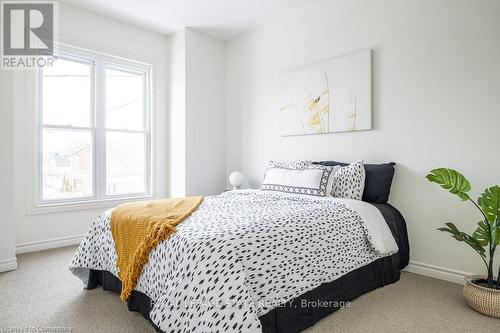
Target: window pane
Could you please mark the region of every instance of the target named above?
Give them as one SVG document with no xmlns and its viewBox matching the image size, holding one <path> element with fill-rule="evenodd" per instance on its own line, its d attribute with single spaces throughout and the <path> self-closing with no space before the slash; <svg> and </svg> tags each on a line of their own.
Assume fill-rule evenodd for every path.
<svg viewBox="0 0 500 333">
<path fill-rule="evenodd" d="M 43 121 L 45 124 L 60 125 L 67 125 L 87 127 L 91 125 L 91 83 L 90 78 L 91 68 L 90 64 L 81 63 L 60 58 L 55 62 L 53 67 L 45 67 L 43 70 Z"/>
<path fill-rule="evenodd" d="M 91 131 L 85 131 L 50 129 L 43 129 L 43 183 L 42 194 L 43 200 L 56 199 L 68 199 L 72 198 L 92 196 L 92 167 L 93 163 L 92 140 L 92 136 Z"/>
<path fill-rule="evenodd" d="M 138 193 L 145 193 L 145 146 L 145 135 L 141 133 L 107 132 L 106 137 L 106 159 L 107 173 L 107 195 Z"/>
<path fill-rule="evenodd" d="M 143 130 L 143 117 L 144 105 L 143 86 L 144 82 L 142 74 L 131 73 L 113 69 L 106 69 L 106 127 L 112 129 Z"/>
</svg>

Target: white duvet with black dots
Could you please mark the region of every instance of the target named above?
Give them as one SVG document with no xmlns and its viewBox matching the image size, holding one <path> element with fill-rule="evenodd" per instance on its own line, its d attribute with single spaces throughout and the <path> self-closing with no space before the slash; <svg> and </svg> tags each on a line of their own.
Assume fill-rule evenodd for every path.
<svg viewBox="0 0 500 333">
<path fill-rule="evenodd" d="M 321 198 L 247 190 L 226 192 L 217 196 L 206 197 L 196 211 L 177 227 L 177 232 L 168 239 L 162 242 L 150 253 L 149 260 L 143 270 L 135 289 L 146 294 L 155 302 L 150 314 L 152 321 L 164 332 L 261 332 L 259 317 L 280 304 L 293 299 L 325 282 L 330 282 L 351 271 L 377 259 L 397 252 L 398 248 L 383 218 L 374 206 L 360 202 L 351 205 L 349 199 Z M 108 271 L 117 276 L 116 255 L 110 228 L 110 211 L 106 211 L 94 222 L 74 256 L 69 269 L 87 284 L 89 268 Z"/>
</svg>

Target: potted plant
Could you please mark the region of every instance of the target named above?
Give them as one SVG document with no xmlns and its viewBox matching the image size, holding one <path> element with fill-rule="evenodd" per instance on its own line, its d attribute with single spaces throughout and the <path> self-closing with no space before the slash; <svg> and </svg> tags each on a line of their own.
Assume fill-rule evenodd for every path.
<svg viewBox="0 0 500 333">
<path fill-rule="evenodd" d="M 494 257 L 497 245 L 500 245 L 500 187 L 495 185 L 486 189 L 480 196 L 476 202 L 470 198 L 468 192 L 472 189 L 469 182 L 462 174 L 452 169 L 444 168 L 432 169 L 426 177 L 430 182 L 438 183 L 442 188 L 459 197 L 462 201 L 469 201 L 481 212 L 482 220 L 477 223 L 477 228 L 472 234 L 468 234 L 459 230 L 453 223 L 445 223 L 446 227 L 437 228 L 438 230 L 450 233 L 452 237 L 459 241 L 467 244 L 478 253 L 485 265 L 487 270 L 487 276 L 480 275 L 468 276 L 465 277 L 464 295 L 469 305 L 477 311 L 487 315 L 500 318 L 500 267 L 495 281 L 493 269 L 494 267 Z"/>
</svg>

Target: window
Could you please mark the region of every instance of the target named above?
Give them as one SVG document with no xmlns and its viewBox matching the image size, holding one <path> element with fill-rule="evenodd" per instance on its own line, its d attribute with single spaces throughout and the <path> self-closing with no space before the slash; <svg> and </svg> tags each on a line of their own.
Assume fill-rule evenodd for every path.
<svg viewBox="0 0 500 333">
<path fill-rule="evenodd" d="M 63 52 L 58 55 L 53 67 L 46 67 L 40 70 L 38 90 L 37 177 L 37 205 L 95 201 L 146 196 L 150 195 L 151 173 L 150 98 L 149 86 L 150 66 L 144 64 L 86 52 Z"/>
</svg>

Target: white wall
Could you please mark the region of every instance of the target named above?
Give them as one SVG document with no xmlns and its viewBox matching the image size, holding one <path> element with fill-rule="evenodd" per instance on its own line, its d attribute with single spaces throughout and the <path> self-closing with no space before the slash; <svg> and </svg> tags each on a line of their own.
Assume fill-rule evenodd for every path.
<svg viewBox="0 0 500 333">
<path fill-rule="evenodd" d="M 13 73 L 9 71 L 0 70 L 0 110 L 1 119 L 0 124 L 0 175 L 2 175 L 0 179 L 1 186 L 0 187 L 0 272 L 7 270 L 15 269 L 17 265 L 15 254 L 15 227 L 12 208 L 14 203 L 13 196 L 14 186 L 12 174 L 13 174 L 13 87 Z"/>
<path fill-rule="evenodd" d="M 169 173 L 168 156 L 169 144 L 167 92 L 167 37 L 154 33 L 71 6 L 60 3 L 60 41 L 72 45 L 110 54 L 152 63 L 154 83 L 153 94 L 154 139 L 155 144 L 154 157 L 154 189 L 156 197 L 164 197 L 168 195 L 168 177 Z M 24 249 L 32 249 L 31 245 L 55 239 L 64 239 L 63 243 L 82 235 L 87 231 L 92 221 L 104 208 L 47 214 L 29 215 L 27 207 L 31 201 L 30 182 L 34 158 L 32 150 L 33 143 L 34 87 L 34 74 L 30 71 L 17 71 L 14 75 L 14 172 L 6 175 L 14 180 L 14 209 L 13 213 L 16 232 L 16 244 Z"/>
<path fill-rule="evenodd" d="M 170 151 L 171 171 L 171 195 L 175 197 L 218 194 L 224 190 L 226 177 L 225 156 L 225 44 L 223 40 L 206 35 L 190 28 L 186 28 L 168 36 L 169 45 L 170 73 L 169 71 L 170 88 L 169 92 L 171 113 L 170 123 L 171 129 L 171 147 Z"/>
<path fill-rule="evenodd" d="M 220 194 L 225 188 L 226 173 L 225 162 L 225 64 L 225 41 L 209 36 L 191 29 L 186 29 L 186 129 L 187 133 L 186 140 L 186 195 L 205 195 Z"/>
<path fill-rule="evenodd" d="M 226 92 L 226 124 L 227 170 L 242 169 L 250 178 L 250 187 L 259 186 L 267 160 L 329 159 L 347 161 L 362 159 L 368 162 L 394 161 L 398 163 L 390 200 L 406 216 L 411 242 L 411 259 L 415 261 L 462 271 L 479 272 L 484 269 L 478 256 L 465 245 L 436 230 L 443 222 L 452 221 L 472 232 L 480 216 L 470 204 L 464 203 L 424 179 L 427 172 L 434 167 L 452 167 L 461 171 L 471 180 L 474 196 L 488 185 L 500 184 L 500 158 L 498 153 L 500 114 L 500 2 L 492 0 L 418 0 L 394 0 L 374 1 L 370 0 L 336 1 L 314 1 L 300 10 L 288 13 L 259 29 L 227 43 Z M 373 107 L 374 131 L 289 137 L 279 137 L 277 129 L 277 78 L 280 71 L 366 48 L 373 48 Z"/>
<path fill-rule="evenodd" d="M 166 56 L 169 62 L 168 78 L 169 82 L 168 92 L 170 113 L 170 150 L 169 154 L 170 166 L 170 193 L 172 197 L 181 197 L 185 196 L 186 190 L 186 55 L 185 30 L 173 33 L 168 36 L 168 54 Z"/>
</svg>

